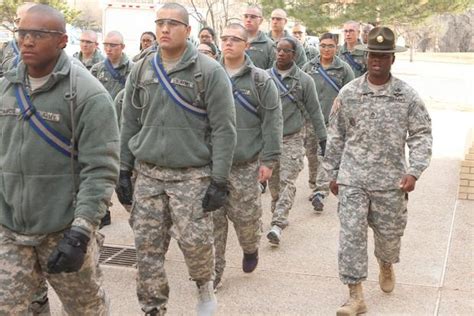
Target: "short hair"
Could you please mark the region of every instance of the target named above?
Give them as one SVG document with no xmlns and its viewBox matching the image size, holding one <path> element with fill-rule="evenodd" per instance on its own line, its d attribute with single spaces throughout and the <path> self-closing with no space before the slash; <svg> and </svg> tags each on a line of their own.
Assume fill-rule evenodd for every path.
<svg viewBox="0 0 474 316">
<path fill-rule="evenodd" d="M 327 33 L 322 34 L 319 39 L 320 42 L 325 39 L 329 39 L 333 40 L 337 45 L 337 39 L 335 35 L 331 33 L 327 32 Z"/>
<path fill-rule="evenodd" d="M 213 55 L 217 55 L 217 46 L 213 43 L 209 43 L 206 42 L 198 44 L 200 45 L 204 45 L 208 46 L 211 50 L 213 54 Z"/>
<path fill-rule="evenodd" d="M 244 39 L 247 41 L 248 41 L 248 32 L 242 24 L 236 23 L 230 23 L 223 28 L 226 29 L 236 29 L 240 30 L 243 38 Z"/>
<path fill-rule="evenodd" d="M 215 33 L 214 29 L 213 29 L 210 27 L 204 27 L 202 28 L 201 29 L 198 34 L 199 35 L 204 31 L 208 31 L 209 33 L 212 37 L 215 42 L 216 37 L 215 39 Z"/>
<path fill-rule="evenodd" d="M 280 39 L 277 43 L 277 44 L 283 41 L 285 41 L 289 42 L 292 47 L 292 48 L 295 52 L 297 48 L 297 44 L 294 38 L 290 37 L 284 37 Z"/>
<path fill-rule="evenodd" d="M 64 16 L 61 12 L 54 8 L 50 6 L 42 4 L 37 4 L 27 9 L 27 14 L 39 14 L 50 17 L 54 19 L 55 19 L 58 24 L 58 31 L 65 33 L 66 33 L 66 24 Z"/>
<path fill-rule="evenodd" d="M 247 6 L 247 9 L 257 9 L 263 17 L 263 11 L 262 7 L 256 4 L 251 4 Z"/>
<path fill-rule="evenodd" d="M 81 35 L 81 36 L 84 35 L 89 35 L 93 36 L 96 40 L 95 40 L 97 43 L 97 33 L 95 31 L 91 30 L 86 30 L 82 32 Z"/>
<path fill-rule="evenodd" d="M 114 30 L 109 32 L 108 32 L 105 37 L 106 38 L 111 36 L 115 36 L 119 37 L 122 43 L 123 44 L 124 44 L 124 40 L 123 35 L 118 31 Z"/>
<path fill-rule="evenodd" d="M 31 2 L 25 2 L 17 7 L 16 12 L 16 13 L 18 17 L 19 13 L 23 13 L 23 15 L 27 11 L 32 7 L 36 5 L 37 5 L 37 3 Z"/>
<path fill-rule="evenodd" d="M 302 32 L 306 32 L 306 28 L 303 24 L 299 23 L 295 23 L 293 27 L 293 28 L 297 27 L 301 27 L 304 31 Z"/>
<path fill-rule="evenodd" d="M 359 31 L 360 27 L 360 23 L 356 21 L 352 20 L 348 20 L 350 21 L 346 21 L 343 25 L 350 24 L 356 25 L 356 26 Z"/>
<path fill-rule="evenodd" d="M 180 4 L 171 2 L 169 3 L 165 3 L 158 11 L 158 12 L 164 9 L 169 10 L 174 10 L 179 12 L 179 14 L 183 20 L 183 22 L 189 25 L 189 14 L 186 8 Z"/>
<path fill-rule="evenodd" d="M 140 39 L 145 35 L 151 35 L 149 36 L 153 37 L 154 40 L 156 40 L 156 36 L 155 33 L 154 33 L 150 31 L 146 31 L 142 33 L 140 37 Z"/>
</svg>

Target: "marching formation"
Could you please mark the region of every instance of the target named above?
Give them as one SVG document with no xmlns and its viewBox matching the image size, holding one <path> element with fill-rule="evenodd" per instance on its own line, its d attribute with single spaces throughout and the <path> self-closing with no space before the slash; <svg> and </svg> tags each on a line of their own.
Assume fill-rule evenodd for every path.
<svg viewBox="0 0 474 316">
<path fill-rule="evenodd" d="M 131 60 L 124 54 L 125 43 L 119 30 L 104 35 L 104 57 L 98 49 L 97 34 L 91 31 L 82 32 L 79 52 L 70 58 L 63 50 L 67 44 L 64 15 L 47 5 L 28 3 L 18 7 L 15 38 L 1 49 L 0 119 L 0 315 L 18 314 L 49 315 L 48 284 L 56 291 L 67 315 L 108 315 L 110 307 L 98 260 L 104 237 L 98 229 L 111 223 L 110 202 L 114 189 L 121 204 L 130 212 L 129 222 L 134 234 L 137 257 L 137 298 L 145 315 L 165 315 L 170 291 L 164 265 L 171 237 L 177 241 L 196 289 L 198 315 L 213 315 L 217 309 L 216 293 L 223 279 L 229 220 L 234 226 L 242 252 L 242 272 L 254 273 L 259 261 L 259 245 L 263 234 L 272 246 L 281 246 L 295 197 L 295 182 L 308 157 L 310 202 L 319 215 L 330 192 L 337 196 L 340 225 L 338 259 L 340 280 L 348 286 L 348 301 L 336 310 L 337 315 L 356 315 L 367 311 L 361 283 L 367 278 L 367 242 L 368 226 L 374 231 L 375 254 L 380 266 L 380 290 L 389 293 L 395 288 L 394 264 L 400 261 L 401 240 L 407 221 L 407 198 L 430 161 L 432 141 L 430 116 L 416 91 L 390 73 L 396 52 L 402 52 L 391 29 L 382 26 L 364 29 L 364 44 L 359 39 L 360 23 L 350 20 L 343 25 L 344 45 L 339 48 L 337 36 L 325 32 L 319 39 L 319 51 L 305 41 L 305 26 L 295 23 L 291 34 L 285 30 L 287 15 L 283 9 L 272 10 L 269 34 L 260 30 L 264 12 L 254 4 L 245 9 L 241 23 L 231 23 L 223 28 L 218 46 L 215 31 L 206 27 L 199 31 L 199 47 L 190 42 L 189 14 L 181 4 L 166 3 L 156 12 L 156 31 L 140 34 L 140 53 Z M 272 217 L 269 231 L 263 232 L 261 194 L 267 183 L 271 196 Z"/>
</svg>

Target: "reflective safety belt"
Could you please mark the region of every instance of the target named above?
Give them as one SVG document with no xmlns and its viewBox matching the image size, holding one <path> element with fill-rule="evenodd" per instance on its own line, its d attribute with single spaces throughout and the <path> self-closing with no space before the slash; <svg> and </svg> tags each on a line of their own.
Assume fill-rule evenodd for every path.
<svg viewBox="0 0 474 316">
<path fill-rule="evenodd" d="M 54 129 L 46 122 L 36 110 L 25 90 L 21 84 L 15 84 L 15 94 L 22 118 L 27 121 L 33 129 L 41 138 L 58 151 L 69 158 L 72 157 L 77 160 L 77 150 L 72 148 L 70 140 L 69 140 Z"/>
<path fill-rule="evenodd" d="M 172 84 L 170 79 L 160 60 L 157 52 L 151 62 L 155 73 L 161 85 L 175 103 L 177 105 L 187 111 L 193 114 L 200 116 L 207 116 L 206 110 L 195 106 L 189 102 L 185 100 L 177 90 L 175 86 Z"/>
<path fill-rule="evenodd" d="M 236 86 L 234 80 L 228 76 L 229 79 L 232 85 L 234 100 L 246 110 L 251 113 L 259 117 L 258 112 L 256 108 L 250 101 Z"/>
<path fill-rule="evenodd" d="M 291 101 L 296 103 L 297 101 L 294 96 L 290 94 L 290 92 L 288 88 L 284 83 L 280 75 L 276 72 L 275 68 L 272 68 L 270 72 L 271 72 L 271 75 L 275 82 L 278 88 L 282 94 L 282 96 L 284 96 L 288 97 Z"/>
<path fill-rule="evenodd" d="M 319 66 L 318 65 L 317 69 L 325 81 L 333 88 L 338 92 L 340 91 L 340 88 L 333 80 L 324 69 L 323 67 Z"/>
<path fill-rule="evenodd" d="M 346 59 L 351 65 L 351 66 L 359 71 L 361 71 L 363 68 L 363 66 L 355 61 L 350 52 L 344 52 L 343 54 L 346 58 Z"/>
<path fill-rule="evenodd" d="M 16 56 L 20 55 L 20 51 L 17 45 L 16 40 L 13 40 L 12 43 L 13 50 Z"/>
<path fill-rule="evenodd" d="M 125 76 L 121 75 L 120 72 L 113 67 L 109 59 L 107 57 L 104 62 L 107 70 L 112 76 L 115 80 L 117 80 L 123 87 L 125 84 L 126 80 Z"/>
</svg>

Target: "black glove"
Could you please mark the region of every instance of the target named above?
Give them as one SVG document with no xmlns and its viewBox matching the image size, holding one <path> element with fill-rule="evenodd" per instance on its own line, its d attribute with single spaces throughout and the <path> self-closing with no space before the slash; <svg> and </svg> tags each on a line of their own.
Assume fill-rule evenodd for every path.
<svg viewBox="0 0 474 316">
<path fill-rule="evenodd" d="M 121 204 L 126 205 L 130 205 L 132 204 L 133 196 L 133 187 L 131 179 L 132 173 L 131 171 L 121 170 L 120 172 L 119 179 L 118 183 L 116 187 L 116 192 L 119 200 Z"/>
<path fill-rule="evenodd" d="M 65 272 L 67 273 L 79 271 L 83 264 L 87 250 L 87 246 L 90 239 L 89 237 L 80 231 L 79 231 L 72 228 L 64 232 L 64 237 L 60 240 L 57 247 L 48 258 L 47 266 L 48 272 L 51 274 Z"/>
<path fill-rule="evenodd" d="M 212 180 L 206 192 L 202 202 L 202 205 L 204 212 L 209 212 L 214 211 L 223 206 L 227 199 L 228 193 L 229 195 L 228 189 L 226 183 L 218 183 Z"/>
<path fill-rule="evenodd" d="M 326 147 L 326 142 L 328 141 L 324 140 L 321 140 L 319 143 L 319 144 L 321 151 L 321 156 L 324 156 L 325 155 Z"/>
</svg>

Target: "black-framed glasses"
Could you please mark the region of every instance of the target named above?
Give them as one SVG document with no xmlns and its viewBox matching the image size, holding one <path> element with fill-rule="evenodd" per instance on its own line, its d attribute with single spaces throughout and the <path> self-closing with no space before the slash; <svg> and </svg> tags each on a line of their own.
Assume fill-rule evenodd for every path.
<svg viewBox="0 0 474 316">
<path fill-rule="evenodd" d="M 318 46 L 322 49 L 332 49 L 336 48 L 336 45 L 332 44 L 321 44 Z"/>
<path fill-rule="evenodd" d="M 113 49 L 114 48 L 116 48 L 124 44 L 116 43 L 110 43 L 104 42 L 103 44 L 104 48 L 105 48 L 109 47 Z"/>
<path fill-rule="evenodd" d="M 174 19 L 158 19 L 154 21 L 156 25 L 161 28 L 165 26 L 167 26 L 171 28 L 175 28 L 182 25 L 186 27 L 189 25 L 185 23 Z"/>
<path fill-rule="evenodd" d="M 221 36 L 220 39 L 223 43 L 230 41 L 232 43 L 246 42 L 246 40 L 238 37 L 236 36 Z"/>
<path fill-rule="evenodd" d="M 66 33 L 60 31 L 54 30 L 42 30 L 22 29 L 18 29 L 14 31 L 16 40 L 24 40 L 28 35 L 30 39 L 37 41 L 42 40 L 44 40 L 50 38 L 55 35 L 62 35 Z"/>
<path fill-rule="evenodd" d="M 279 53 L 280 52 L 282 51 L 287 54 L 292 53 L 296 52 L 295 51 L 295 50 L 287 48 L 274 48 L 275 52 Z"/>
<path fill-rule="evenodd" d="M 250 14 L 244 14 L 243 16 L 246 20 L 247 18 L 250 19 L 257 19 L 263 17 L 261 16 Z"/>
</svg>

